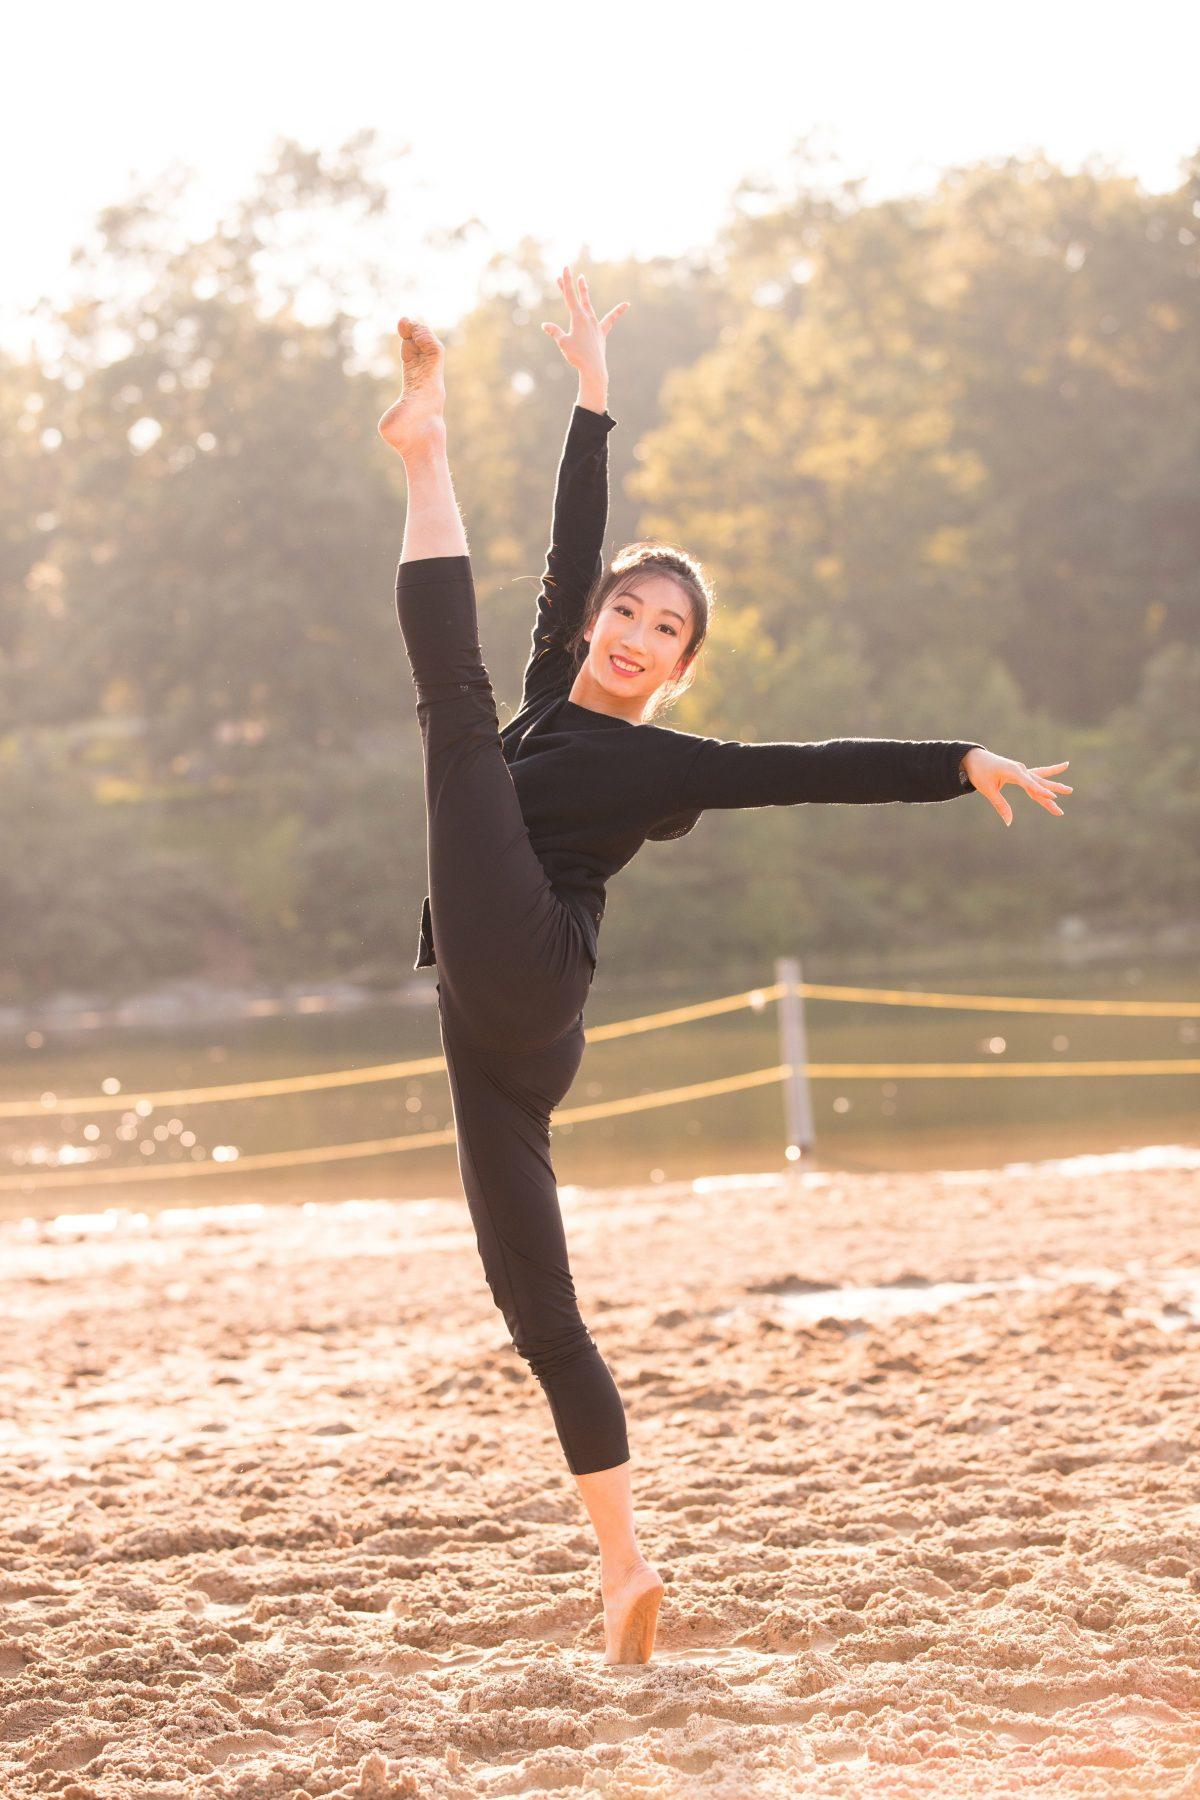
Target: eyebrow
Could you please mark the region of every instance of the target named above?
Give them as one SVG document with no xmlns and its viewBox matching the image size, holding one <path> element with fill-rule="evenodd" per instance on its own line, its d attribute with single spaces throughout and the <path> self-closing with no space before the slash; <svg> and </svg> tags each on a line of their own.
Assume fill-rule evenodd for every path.
<svg viewBox="0 0 1200 1800">
<path fill-rule="evenodd" d="M 642 598 L 632 591 L 624 590 L 613 596 L 613 598 L 627 598 L 635 601 L 640 605 L 644 604 Z M 684 616 L 672 609 L 663 608 L 662 611 L 679 620 L 681 624 L 686 623 Z"/>
</svg>

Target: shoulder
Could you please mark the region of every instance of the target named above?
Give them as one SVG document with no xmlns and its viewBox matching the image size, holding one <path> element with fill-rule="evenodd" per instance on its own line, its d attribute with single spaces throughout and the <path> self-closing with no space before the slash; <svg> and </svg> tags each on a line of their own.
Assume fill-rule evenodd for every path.
<svg viewBox="0 0 1200 1800">
<path fill-rule="evenodd" d="M 646 835 L 654 841 L 663 841 L 685 836 L 697 824 L 703 809 L 689 805 L 688 789 L 691 784 L 691 773 L 697 758 L 713 740 L 668 727 L 646 724 L 630 734 L 637 742 L 650 777 L 646 784 L 646 797 L 653 816 L 653 825 Z"/>
<path fill-rule="evenodd" d="M 648 752 L 655 761 L 673 770 L 682 771 L 689 769 L 703 750 L 719 741 L 708 737 L 649 723 L 638 727 L 638 735 L 648 748 Z"/>
<path fill-rule="evenodd" d="M 651 722 L 638 727 L 639 732 L 658 746 L 663 754 L 685 757 L 693 755 L 699 747 L 711 740 L 700 735 L 683 731 L 670 727 L 658 725 Z"/>
</svg>

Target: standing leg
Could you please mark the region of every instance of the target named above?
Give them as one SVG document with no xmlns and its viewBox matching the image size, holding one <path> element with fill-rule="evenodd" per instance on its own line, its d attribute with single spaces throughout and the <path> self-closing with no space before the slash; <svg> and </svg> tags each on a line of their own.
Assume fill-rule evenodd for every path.
<svg viewBox="0 0 1200 1800">
<path fill-rule="evenodd" d="M 599 1540 L 607 1663 L 645 1663 L 650 1657 L 664 1584 L 640 1552 L 634 1529 L 626 1419 L 617 1387 L 579 1313 L 549 1145 L 549 1116 L 577 1073 L 584 1046 L 582 1024 L 542 1051 L 512 1055 L 484 1052 L 460 1040 L 442 1001 L 441 1024 L 455 1118 L 460 1170 L 488 1283 L 515 1346 L 544 1389 L 559 1440 Z"/>
<path fill-rule="evenodd" d="M 665 1588 L 657 1571 L 642 1555 L 635 1536 L 629 1462 L 618 1467 L 575 1477 L 601 1548 L 601 1584 L 606 1636 L 606 1661 L 613 1663 L 643 1663 L 649 1660 L 653 1647 L 658 1610 Z"/>
<path fill-rule="evenodd" d="M 461 1042 L 442 1001 L 441 1022 L 462 1178 L 489 1287 L 515 1346 L 542 1385 L 562 1448 L 599 1542 L 604 1620 L 604 1661 L 645 1664 L 652 1652 L 663 1580 L 640 1552 L 633 1524 L 628 1435 L 619 1391 L 579 1312 L 551 1156 L 551 1112 L 572 1084 L 583 1055 L 583 1024 L 540 1052 L 497 1055 Z"/>
<path fill-rule="evenodd" d="M 526 1053 L 489 1053 L 463 1040 L 443 1002 L 441 1026 L 454 1111 L 460 1170 L 489 1287 L 516 1349 L 542 1385 L 568 1466 L 575 1474 L 610 1468 L 629 1461 L 624 1409 L 612 1377 L 582 1319 L 573 1283 L 550 1148 L 550 1110 L 573 1080 L 583 1055 L 584 1035 L 581 1023 L 548 1049 Z"/>
</svg>

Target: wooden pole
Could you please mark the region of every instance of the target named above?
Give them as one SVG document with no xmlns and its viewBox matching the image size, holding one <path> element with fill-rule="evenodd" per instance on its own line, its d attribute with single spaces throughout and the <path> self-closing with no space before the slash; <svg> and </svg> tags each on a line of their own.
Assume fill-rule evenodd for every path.
<svg viewBox="0 0 1200 1800">
<path fill-rule="evenodd" d="M 816 1147 L 810 1088 L 807 1072 L 808 1054 L 803 999 L 801 992 L 801 964 L 798 958 L 778 958 L 775 965 L 776 981 L 784 987 L 779 1002 L 780 1061 L 790 1065 L 791 1072 L 783 1083 L 786 1134 L 785 1155 L 789 1162 L 796 1162 Z"/>
</svg>

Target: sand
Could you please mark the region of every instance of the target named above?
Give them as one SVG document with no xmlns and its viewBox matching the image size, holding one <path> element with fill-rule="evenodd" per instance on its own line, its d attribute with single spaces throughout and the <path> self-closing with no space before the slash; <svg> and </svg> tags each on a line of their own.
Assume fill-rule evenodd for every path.
<svg viewBox="0 0 1200 1800">
<path fill-rule="evenodd" d="M 539 1390 L 493 1312 L 461 1201 L 204 1208 L 8 1226 L 1 1231 L 0 1795 L 106 1800 L 136 1796 L 608 1796 L 1045 1796 L 1200 1795 L 1200 1179 L 1195 1168 L 1125 1168 L 1116 1163 L 933 1175 L 791 1174 L 563 1195 L 581 1306 L 627 1401 L 643 1547 L 667 1581 L 654 1660 L 643 1668 L 605 1666 L 595 1545 Z"/>
</svg>

